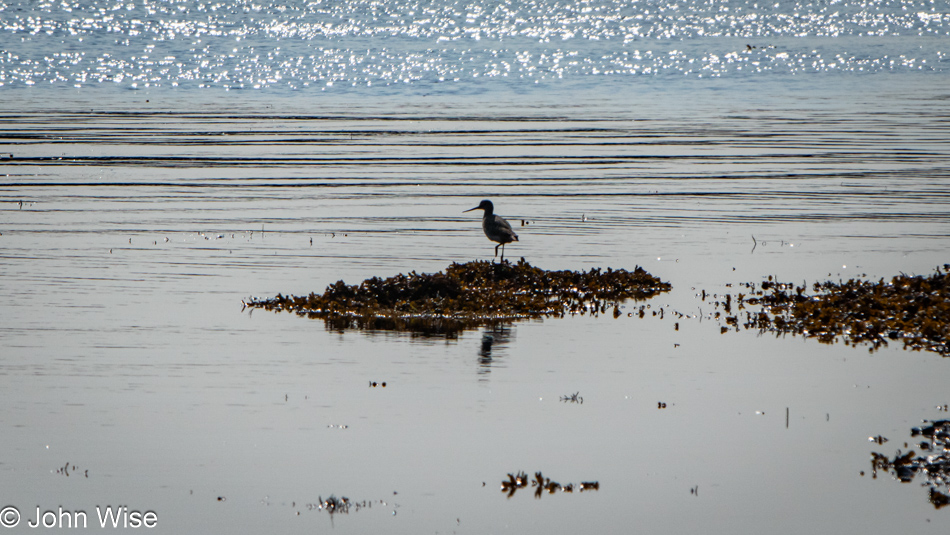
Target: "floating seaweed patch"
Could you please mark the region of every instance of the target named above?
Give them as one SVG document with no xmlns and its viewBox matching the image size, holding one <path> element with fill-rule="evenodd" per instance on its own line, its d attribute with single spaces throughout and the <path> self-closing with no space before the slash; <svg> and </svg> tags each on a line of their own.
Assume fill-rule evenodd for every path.
<svg viewBox="0 0 950 535">
<path fill-rule="evenodd" d="M 563 485 L 544 477 L 541 472 L 536 472 L 533 479 L 529 479 L 525 472 L 521 471 L 516 474 L 507 474 L 508 479 L 501 482 L 501 491 L 507 493 L 507 497 L 511 498 L 518 489 L 530 486 L 535 488 L 534 494 L 535 498 L 541 498 L 543 493 L 553 494 L 559 492 L 572 493 L 576 488 L 581 492 L 599 490 L 599 482 L 582 482 L 578 485 L 571 483 Z"/>
<path fill-rule="evenodd" d="M 316 510 L 321 510 L 326 512 L 331 515 L 338 513 L 349 513 L 352 502 L 346 497 L 337 498 L 332 495 L 325 500 L 320 497 L 318 502 L 315 506 Z"/>
<path fill-rule="evenodd" d="M 243 301 L 246 307 L 277 311 L 288 311 L 314 319 L 323 319 L 328 327 L 339 330 L 350 328 L 408 331 L 427 334 L 456 334 L 460 331 L 502 321 L 584 314 L 596 316 L 610 311 L 615 318 L 620 316 L 620 302 L 629 299 L 647 299 L 671 289 L 670 284 L 659 280 L 638 266 L 632 271 L 594 268 L 588 271 L 548 271 L 532 266 L 522 258 L 518 263 L 477 261 L 447 266 L 445 271 L 432 274 L 401 274 L 385 279 L 375 277 L 352 286 L 340 281 L 327 287 L 323 294 L 312 293 L 307 296 L 278 296 L 268 299 L 253 299 Z"/>
<path fill-rule="evenodd" d="M 747 293 L 719 296 L 702 292 L 702 300 L 715 296 L 713 319 L 723 322 L 721 332 L 737 331 L 743 328 L 775 333 L 779 336 L 789 334 L 815 338 L 824 343 L 834 343 L 841 340 L 854 346 L 860 343 L 869 343 L 871 352 L 893 341 L 902 341 L 905 349 L 932 351 L 950 357 L 950 263 L 930 276 L 910 276 L 902 274 L 887 281 L 881 279 L 876 282 L 861 279 L 833 282 L 815 283 L 811 287 L 775 281 L 771 276 L 760 284 L 746 283 L 740 285 Z"/>
<path fill-rule="evenodd" d="M 891 473 L 894 478 L 904 483 L 911 483 L 919 474 L 924 480 L 923 485 L 929 488 L 928 499 L 937 510 L 950 504 L 950 420 L 924 421 L 926 425 L 911 429 L 911 436 L 923 439 L 916 447 L 926 453 L 918 456 L 913 450 L 903 454 L 899 449 L 892 460 L 888 455 L 871 452 L 872 477 L 876 478 L 878 470 Z"/>
</svg>

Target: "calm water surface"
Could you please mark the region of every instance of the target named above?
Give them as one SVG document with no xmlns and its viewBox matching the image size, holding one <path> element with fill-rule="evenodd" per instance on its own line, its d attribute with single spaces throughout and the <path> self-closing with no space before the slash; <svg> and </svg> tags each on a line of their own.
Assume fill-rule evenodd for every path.
<svg viewBox="0 0 950 535">
<path fill-rule="evenodd" d="M 797 3 L 793 5 L 620 3 L 423 5 L 388 2 L 342 5 L 91 1 L 69 4 L 0 2 L 0 99 L 0 425 L 1 501 L 20 509 L 22 533 L 37 509 L 88 511 L 90 529 L 99 529 L 94 508 L 120 504 L 158 513 L 158 530 L 170 533 L 480 533 L 615 532 L 635 528 L 648 533 L 944 532 L 946 510 L 935 510 L 924 487 L 871 476 L 870 454 L 912 450 L 910 427 L 944 416 L 950 370 L 940 356 L 892 347 L 877 351 L 746 332 L 722 334 L 709 297 L 770 275 L 793 282 L 930 272 L 950 259 L 950 92 L 945 71 L 946 3 Z M 645 268 L 674 287 L 648 304 L 666 316 L 579 317 L 500 325 L 445 339 L 398 333 L 327 330 L 321 321 L 242 309 L 242 298 L 320 292 L 330 283 L 411 271 L 428 272 L 493 254 L 476 216 L 461 212 L 490 197 L 522 238 L 506 251 L 545 269 Z M 531 487 L 506 498 L 500 481 L 520 470 L 567 484 L 598 480 L 599 491 L 534 495 Z M 315 505 L 332 494 L 366 505 L 332 517 Z M 577 392 L 584 403 L 560 401 Z"/>
</svg>

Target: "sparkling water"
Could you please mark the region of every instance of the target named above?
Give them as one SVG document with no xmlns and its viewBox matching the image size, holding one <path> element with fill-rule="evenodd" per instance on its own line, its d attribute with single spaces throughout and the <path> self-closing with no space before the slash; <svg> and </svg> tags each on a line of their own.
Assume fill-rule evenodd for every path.
<svg viewBox="0 0 950 535">
<path fill-rule="evenodd" d="M 353 0 L 349 1 L 69 0 L 61 1 L 0 1 L 0 87 L 42 86 L 140 88 L 158 87 L 340 91 L 352 87 L 401 87 L 404 92 L 465 92 L 487 87 L 537 92 L 532 86 L 565 83 L 627 85 L 646 77 L 662 77 L 667 84 L 684 77 L 771 80 L 817 73 L 836 77 L 875 73 L 946 73 L 950 12 L 946 1 L 920 0 L 869 2 L 863 0 L 815 1 L 474 1 Z"/>
</svg>

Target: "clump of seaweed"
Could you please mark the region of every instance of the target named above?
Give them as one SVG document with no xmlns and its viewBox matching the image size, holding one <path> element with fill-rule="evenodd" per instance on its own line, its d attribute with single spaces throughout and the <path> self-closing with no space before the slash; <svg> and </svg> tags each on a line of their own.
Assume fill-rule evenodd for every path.
<svg viewBox="0 0 950 535">
<path fill-rule="evenodd" d="M 950 420 L 924 421 L 925 425 L 911 429 L 911 437 L 920 437 L 924 439 L 916 446 L 927 454 L 918 456 L 913 450 L 903 454 L 899 449 L 893 459 L 886 455 L 874 452 L 871 453 L 872 477 L 876 478 L 878 470 L 890 473 L 902 483 L 910 483 L 918 475 L 925 477 L 924 486 L 929 487 L 928 500 L 937 510 L 950 504 Z"/>
<path fill-rule="evenodd" d="M 873 351 L 893 341 L 902 340 L 906 349 L 935 351 L 943 356 L 950 356 L 950 263 L 930 276 L 910 276 L 902 274 L 886 282 L 883 278 L 876 282 L 860 279 L 851 279 L 847 281 L 816 283 L 812 286 L 813 294 L 809 295 L 807 287 L 773 281 L 771 277 L 757 289 L 753 283 L 744 285 L 752 291 L 749 297 L 739 293 L 736 303 L 740 311 L 750 304 L 764 307 L 758 312 L 747 311 L 743 327 L 782 334 L 787 333 L 813 337 L 824 343 L 833 343 L 840 338 L 853 345 L 868 343 Z M 721 304 L 727 314 L 726 323 L 738 330 L 738 317 L 728 315 L 732 304 L 731 299 Z"/>
<path fill-rule="evenodd" d="M 326 500 L 323 500 L 321 496 L 319 499 L 318 509 L 322 509 L 332 515 L 336 513 L 349 513 L 351 501 L 345 496 L 338 499 L 332 495 Z"/>
<path fill-rule="evenodd" d="M 535 498 L 540 498 L 545 491 L 549 494 L 553 494 L 559 492 L 572 493 L 576 487 L 581 492 L 599 490 L 599 482 L 582 482 L 578 485 L 571 483 L 563 485 L 544 477 L 541 472 L 536 472 L 533 480 L 529 478 L 522 470 L 516 474 L 507 474 L 508 480 L 502 481 L 501 486 L 501 491 L 507 493 L 507 497 L 511 498 L 519 488 L 525 488 L 529 485 L 536 488 L 534 494 Z"/>
<path fill-rule="evenodd" d="M 352 500 L 344 496 L 337 498 L 333 495 L 328 498 L 324 500 L 321 495 L 316 503 L 309 503 L 303 504 L 307 509 L 313 511 L 325 511 L 331 516 L 341 513 L 348 514 L 351 512 L 357 512 L 363 509 L 371 509 L 374 505 L 386 507 L 388 503 L 382 500 L 361 500 L 363 501 Z"/>
<path fill-rule="evenodd" d="M 55 473 L 63 475 L 69 478 L 70 474 L 70 466 L 73 473 L 76 474 L 80 473 L 80 469 L 75 465 L 71 465 L 68 461 L 63 466 L 57 469 Z M 88 478 L 88 468 L 82 472 L 85 478 Z"/>
<path fill-rule="evenodd" d="M 619 302 L 628 299 L 647 299 L 670 289 L 670 284 L 659 280 L 638 266 L 632 271 L 594 268 L 588 271 L 547 271 L 531 265 L 522 258 L 518 263 L 477 261 L 461 264 L 453 263 L 442 272 L 427 274 L 412 272 L 384 279 L 373 277 L 357 285 L 348 285 L 341 280 L 327 287 L 323 294 L 312 293 L 307 296 L 279 296 L 269 299 L 249 299 L 244 306 L 276 311 L 289 311 L 305 317 L 323 319 L 329 327 L 340 330 L 348 328 L 398 330 L 437 334 L 448 334 L 494 322 L 582 314 L 599 315 L 611 310 L 615 318 L 619 316 Z"/>
</svg>

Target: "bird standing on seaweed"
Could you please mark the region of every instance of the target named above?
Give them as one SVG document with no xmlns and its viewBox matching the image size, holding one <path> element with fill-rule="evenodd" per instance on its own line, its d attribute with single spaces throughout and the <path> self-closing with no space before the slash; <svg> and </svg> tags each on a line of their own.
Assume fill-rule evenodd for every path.
<svg viewBox="0 0 950 535">
<path fill-rule="evenodd" d="M 504 261 L 504 244 L 519 240 L 517 234 L 513 231 L 509 223 L 503 218 L 493 213 L 494 208 L 492 202 L 488 200 L 483 200 L 479 205 L 471 209 L 464 211 L 463 213 L 479 209 L 484 210 L 483 223 L 483 229 L 485 234 L 489 239 L 499 243 L 495 247 L 495 256 L 498 257 L 498 247 L 502 248 L 501 260 Z"/>
</svg>

